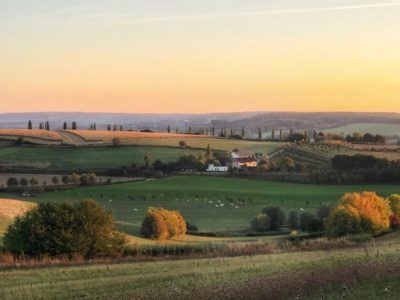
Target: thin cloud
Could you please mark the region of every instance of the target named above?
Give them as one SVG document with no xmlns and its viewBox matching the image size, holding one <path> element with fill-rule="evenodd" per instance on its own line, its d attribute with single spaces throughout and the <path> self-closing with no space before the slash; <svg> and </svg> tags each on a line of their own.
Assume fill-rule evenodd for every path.
<svg viewBox="0 0 400 300">
<path fill-rule="evenodd" d="M 313 8 L 301 9 L 279 10 L 258 11 L 254 12 L 228 12 L 224 13 L 204 14 L 182 15 L 159 17 L 154 17 L 132 20 L 126 20 L 125 24 L 136 25 L 154 23 L 173 21 L 185 20 L 200 19 L 207 19 L 225 17 L 242 17 L 261 16 L 276 15 L 299 14 L 319 12 L 344 11 L 349 10 L 371 9 L 375 8 L 394 7 L 400 7 L 400 1 L 391 1 L 393 2 L 376 3 L 357 5 L 345 6 L 327 7 Z"/>
</svg>

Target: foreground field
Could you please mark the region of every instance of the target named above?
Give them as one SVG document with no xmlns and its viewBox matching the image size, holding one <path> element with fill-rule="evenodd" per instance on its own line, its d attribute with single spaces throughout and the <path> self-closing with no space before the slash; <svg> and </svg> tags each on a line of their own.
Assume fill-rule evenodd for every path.
<svg viewBox="0 0 400 300">
<path fill-rule="evenodd" d="M 0 199 L 0 238 L 4 234 L 7 228 L 13 221 L 15 217 L 23 215 L 26 212 L 35 206 L 35 204 L 30 202 L 21 201 L 10 199 Z"/>
<path fill-rule="evenodd" d="M 159 206 L 169 209 L 175 209 L 180 210 L 186 220 L 197 225 L 202 231 L 230 231 L 235 232 L 248 229 L 250 220 L 265 206 L 274 205 L 279 206 L 287 212 L 291 210 L 307 210 L 313 212 L 319 207 L 336 203 L 343 194 L 347 192 L 368 190 L 376 192 L 384 196 L 399 192 L 399 185 L 325 185 L 297 184 L 256 180 L 221 177 L 199 176 L 179 176 L 141 182 L 82 188 L 60 192 L 45 193 L 31 200 L 36 202 L 49 201 L 77 201 L 90 198 L 94 199 L 113 212 L 121 228 L 128 233 L 137 235 L 146 209 L 150 206 Z"/>
<path fill-rule="evenodd" d="M 146 155 L 150 156 L 153 161 L 159 159 L 165 162 L 170 162 L 177 161 L 179 157 L 183 155 L 205 153 L 201 150 L 191 149 L 186 149 L 175 147 L 137 146 L 126 146 L 122 147 L 102 147 L 80 148 L 49 148 L 27 147 L 8 147 L 0 148 L 0 167 L 41 169 L 59 171 L 99 170 L 113 168 L 117 168 L 123 166 L 129 166 L 134 163 L 140 165 L 144 164 L 143 158 Z"/>
<path fill-rule="evenodd" d="M 70 299 L 74 298 L 97 299 L 279 299 L 297 298 L 335 299 L 344 295 L 353 299 L 376 299 L 383 296 L 387 299 L 398 299 L 400 293 L 399 254 L 400 246 L 397 240 L 390 243 L 377 243 L 358 248 L 329 251 L 320 251 L 285 253 L 278 254 L 204 259 L 194 259 L 93 265 L 89 266 L 59 267 L 0 271 L 0 299 Z M 369 294 L 361 293 L 351 296 L 351 286 L 369 285 Z M 385 287 L 391 289 L 385 292 Z"/>
</svg>

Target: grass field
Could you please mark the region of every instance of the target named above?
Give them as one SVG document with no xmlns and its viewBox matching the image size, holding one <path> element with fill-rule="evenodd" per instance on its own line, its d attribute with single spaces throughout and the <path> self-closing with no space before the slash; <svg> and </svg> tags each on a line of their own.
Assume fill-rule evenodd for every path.
<svg viewBox="0 0 400 300">
<path fill-rule="evenodd" d="M 58 267 L 0 271 L 0 299 L 7 299 L 140 299 L 291 299 L 296 297 L 300 299 L 319 298 L 324 295 L 323 299 L 342 299 L 345 292 L 348 299 L 375 299 L 379 296 L 385 295 L 385 299 L 398 299 L 400 292 L 398 271 L 389 279 L 390 293 L 383 294 L 386 271 L 391 269 L 398 270 L 400 244 L 393 240 L 390 244 L 380 243 L 358 248 L 329 251 L 321 251 L 299 252 L 264 255 L 199 259 L 174 260 L 128 263 L 112 263 L 84 266 Z M 367 297 L 352 297 L 350 291 L 352 284 L 368 286 L 369 293 L 358 293 Z"/>
<path fill-rule="evenodd" d="M 371 123 L 356 123 L 338 127 L 325 130 L 325 132 L 336 133 L 350 134 L 357 133 L 363 133 L 380 134 L 386 136 L 396 135 L 400 136 L 400 124 L 391 124 Z"/>
<path fill-rule="evenodd" d="M 109 147 L 73 148 L 49 148 L 27 147 L 8 147 L 0 148 L 0 166 L 6 166 L 27 167 L 52 170 L 64 170 L 68 171 L 79 170 L 95 170 L 120 167 L 121 166 L 129 166 L 133 163 L 140 165 L 144 164 L 143 157 L 148 154 L 153 160 L 159 159 L 165 162 L 177 161 L 179 157 L 183 155 L 204 153 L 204 151 L 196 149 L 186 149 L 175 147 L 137 146 Z"/>
<path fill-rule="evenodd" d="M 370 190 L 375 191 L 384 196 L 400 192 L 400 187 L 396 185 L 319 185 L 297 184 L 257 180 L 220 177 L 196 176 L 179 176 L 149 181 L 82 188 L 60 192 L 45 193 L 31 200 L 36 202 L 47 201 L 77 201 L 90 198 L 94 199 L 113 212 L 122 229 L 130 234 L 137 235 L 146 209 L 150 206 L 159 206 L 171 209 L 178 209 L 188 221 L 197 225 L 202 231 L 235 231 L 248 229 L 250 220 L 264 207 L 270 205 L 278 205 L 286 211 L 305 209 L 313 212 L 322 205 L 334 204 L 346 192 Z"/>
</svg>

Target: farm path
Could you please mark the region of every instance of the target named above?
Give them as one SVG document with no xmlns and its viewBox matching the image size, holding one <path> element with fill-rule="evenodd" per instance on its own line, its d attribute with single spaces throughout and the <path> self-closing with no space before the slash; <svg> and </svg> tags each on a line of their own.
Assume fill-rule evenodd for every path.
<svg viewBox="0 0 400 300">
<path fill-rule="evenodd" d="M 87 141 L 78 135 L 75 134 L 67 131 L 60 130 L 56 132 L 58 132 L 64 141 L 64 142 L 68 144 L 79 145 L 84 145 L 89 144 Z"/>
</svg>

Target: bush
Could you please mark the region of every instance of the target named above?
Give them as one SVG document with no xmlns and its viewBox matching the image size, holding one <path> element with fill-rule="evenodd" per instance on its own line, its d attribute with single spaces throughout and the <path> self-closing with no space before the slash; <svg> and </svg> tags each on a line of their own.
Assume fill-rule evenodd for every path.
<svg viewBox="0 0 400 300">
<path fill-rule="evenodd" d="M 298 212 L 296 211 L 292 211 L 289 213 L 288 224 L 289 228 L 292 229 L 298 229 L 299 227 L 299 221 Z"/>
<path fill-rule="evenodd" d="M 299 222 L 300 228 L 303 231 L 308 231 L 308 227 L 311 220 L 315 218 L 314 215 L 308 212 L 304 212 L 300 214 Z"/>
<path fill-rule="evenodd" d="M 395 229 L 399 228 L 400 222 L 400 217 L 398 215 L 394 214 L 392 214 L 389 219 L 390 221 L 390 228 Z"/>
<path fill-rule="evenodd" d="M 24 177 L 22 177 L 19 182 L 21 186 L 27 186 L 29 183 L 29 181 Z"/>
<path fill-rule="evenodd" d="M 375 234 L 386 230 L 390 227 L 390 222 L 389 218 L 392 213 L 390 209 L 389 202 L 378 196 L 372 192 L 364 192 L 362 193 L 349 193 L 344 195 L 336 209 L 329 217 L 327 221 L 327 231 L 330 236 L 336 236 L 353 233 L 368 233 Z M 340 222 L 344 222 L 344 224 L 340 224 Z M 354 224 L 355 221 L 358 224 Z"/>
<path fill-rule="evenodd" d="M 17 178 L 13 177 L 9 177 L 11 178 L 8 178 L 7 182 L 7 186 L 9 187 L 13 187 L 18 186 L 18 182 Z"/>
<path fill-rule="evenodd" d="M 187 231 L 196 232 L 198 232 L 199 231 L 198 227 L 194 224 L 187 222 L 186 223 Z"/>
<path fill-rule="evenodd" d="M 19 255 L 28 255 L 38 257 L 46 255 L 51 256 L 65 255 L 69 256 L 80 255 L 86 258 L 102 257 L 107 256 L 117 256 L 122 254 L 125 244 L 125 237 L 116 231 L 112 214 L 106 211 L 94 201 L 84 201 L 74 204 L 60 203 L 42 203 L 21 217 L 17 217 L 12 225 L 10 225 L 4 237 L 4 246 L 7 251 Z"/>
<path fill-rule="evenodd" d="M 251 229 L 258 232 L 264 232 L 270 230 L 271 226 L 271 220 L 267 214 L 263 213 L 261 213 L 251 221 Z"/>
<path fill-rule="evenodd" d="M 328 217 L 332 210 L 332 207 L 328 206 L 324 206 L 326 205 L 322 206 L 318 209 L 317 213 L 317 217 L 320 219 L 326 219 Z"/>
<path fill-rule="evenodd" d="M 349 234 L 358 234 L 362 232 L 360 225 L 360 219 L 353 213 L 344 209 L 337 209 L 329 216 L 325 223 L 326 235 L 330 237 L 337 237 Z"/>
<path fill-rule="evenodd" d="M 285 222 L 285 215 L 283 211 L 278 207 L 267 207 L 263 209 L 262 213 L 267 215 L 269 217 L 270 221 L 270 230 L 275 231 L 279 230 Z"/>
<path fill-rule="evenodd" d="M 307 231 L 311 233 L 318 232 L 323 232 L 324 230 L 324 221 L 322 219 L 318 219 L 314 218 L 308 222 Z"/>
<path fill-rule="evenodd" d="M 150 207 L 147 211 L 141 227 L 141 234 L 145 237 L 152 239 L 161 240 L 171 238 L 177 235 L 186 234 L 187 226 L 185 221 L 181 214 L 177 211 L 170 211 L 162 208 L 158 208 Z"/>
<path fill-rule="evenodd" d="M 400 217 L 400 194 L 392 194 L 387 198 L 387 202 L 388 201 L 393 214 L 398 215 L 396 216 Z"/>
</svg>

